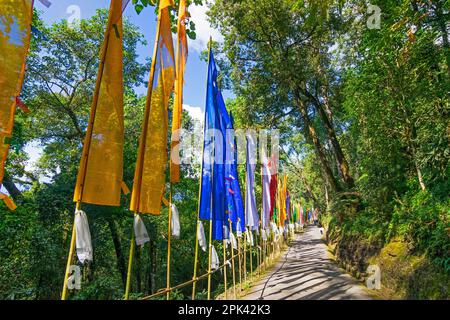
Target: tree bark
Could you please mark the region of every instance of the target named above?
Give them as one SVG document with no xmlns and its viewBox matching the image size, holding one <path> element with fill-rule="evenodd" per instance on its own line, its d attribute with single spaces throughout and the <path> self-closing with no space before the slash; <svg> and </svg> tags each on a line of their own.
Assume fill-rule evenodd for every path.
<svg viewBox="0 0 450 320">
<path fill-rule="evenodd" d="M 354 181 L 350 174 L 349 166 L 341 147 L 339 142 L 337 138 L 335 130 L 331 120 L 328 115 L 324 107 L 321 102 L 309 92 L 307 90 L 303 90 L 303 92 L 310 101 L 315 107 L 319 115 L 326 130 L 329 139 L 332 145 L 333 153 L 338 163 L 340 171 L 342 175 L 343 180 L 346 186 L 350 189 L 354 188 Z"/>
<path fill-rule="evenodd" d="M 135 251 L 136 267 L 136 281 L 137 285 L 136 288 L 137 292 L 142 292 L 142 288 L 141 269 L 141 248 L 142 247 L 138 246 Z"/>
<path fill-rule="evenodd" d="M 331 168 L 326 159 L 326 155 L 325 154 L 322 146 L 320 142 L 316 131 L 310 119 L 305 105 L 303 101 L 297 96 L 296 100 L 305 125 L 305 132 L 312 142 L 315 148 L 315 151 L 321 165 L 325 178 L 330 186 L 335 193 L 341 190 L 341 189 L 334 176 L 332 172 Z"/>
<path fill-rule="evenodd" d="M 16 200 L 21 197 L 22 193 L 17 187 L 13 181 L 12 177 L 7 174 L 5 174 L 3 180 L 3 185 L 14 200 Z"/>
<path fill-rule="evenodd" d="M 447 69 L 450 74 L 450 48 L 449 37 L 447 31 L 447 25 L 448 17 L 445 17 L 443 11 L 442 5 L 439 1 L 435 1 L 435 9 L 438 27 L 442 36 L 443 42 L 443 46 L 447 65 Z"/>
<path fill-rule="evenodd" d="M 121 242 L 117 230 L 116 222 L 114 221 L 112 217 L 108 217 L 107 219 L 112 238 L 114 245 L 116 254 L 117 262 L 117 266 L 122 279 L 123 285 L 125 289 L 125 285 L 126 287 L 127 272 L 125 260 L 121 246 Z"/>
</svg>

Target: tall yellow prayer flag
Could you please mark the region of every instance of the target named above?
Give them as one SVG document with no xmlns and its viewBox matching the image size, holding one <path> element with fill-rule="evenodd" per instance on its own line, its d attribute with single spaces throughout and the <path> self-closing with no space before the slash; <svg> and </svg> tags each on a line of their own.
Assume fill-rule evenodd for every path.
<svg viewBox="0 0 450 320">
<path fill-rule="evenodd" d="M 74 196 L 74 201 L 101 205 L 120 206 L 121 187 L 123 186 L 123 157 L 124 135 L 123 94 L 124 90 L 123 79 L 123 57 L 122 0 L 111 0 L 108 22 L 103 45 L 100 55 L 100 62 L 89 122 L 83 148 Z"/>
<path fill-rule="evenodd" d="M 186 0 L 180 0 L 178 16 L 178 39 L 177 44 L 176 67 L 176 73 L 174 103 L 173 109 L 172 126 L 171 160 L 170 165 L 170 178 L 172 183 L 180 182 L 180 160 L 178 147 L 180 138 L 180 134 L 182 115 L 184 75 L 188 52 L 188 48 L 186 30 L 186 20 L 189 15 L 186 4 Z"/>
<path fill-rule="evenodd" d="M 5 164 L 9 149 L 9 140 L 12 135 L 16 105 L 16 99 L 19 95 L 21 90 L 24 77 L 26 58 L 30 43 L 33 0 L 27 0 L 15 1 L 9 0 L 2 0 L 0 3 L 0 186 L 3 180 Z M 16 208 L 10 199 L 5 196 L 0 194 L 2 198 L 11 210 Z"/>
<path fill-rule="evenodd" d="M 149 84 L 144 120 L 140 141 L 134 179 L 133 191 L 131 199 L 130 210 L 140 213 L 159 214 L 165 186 L 165 176 L 167 161 L 168 117 L 168 105 L 170 96 L 173 89 L 175 76 L 175 68 L 173 44 L 169 12 L 169 6 L 173 5 L 172 0 L 161 0 L 159 6 L 158 25 Z"/>
</svg>

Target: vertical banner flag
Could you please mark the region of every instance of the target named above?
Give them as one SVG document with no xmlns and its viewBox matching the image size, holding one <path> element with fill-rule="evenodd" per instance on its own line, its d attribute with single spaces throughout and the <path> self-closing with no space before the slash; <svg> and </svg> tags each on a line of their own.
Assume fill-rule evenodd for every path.
<svg viewBox="0 0 450 320">
<path fill-rule="evenodd" d="M 281 179 L 280 179 L 277 184 L 276 203 L 276 217 L 278 226 L 280 227 L 284 225 L 282 222 L 282 199 L 281 201 L 282 195 L 281 197 L 282 189 L 282 184 Z"/>
<path fill-rule="evenodd" d="M 140 140 L 130 207 L 132 211 L 140 213 L 159 215 L 165 186 L 165 177 L 167 161 L 168 117 L 168 109 L 169 99 L 174 86 L 175 70 L 174 54 L 169 9 L 173 4 L 173 0 L 161 0 L 159 6 L 159 13 L 156 40 L 152 61 L 149 84 L 142 131 Z"/>
<path fill-rule="evenodd" d="M 246 136 L 247 140 L 246 179 L 246 198 L 245 215 L 246 223 L 250 230 L 254 230 L 258 229 L 259 225 L 259 218 L 256 205 L 255 190 L 254 190 L 256 159 L 256 143 L 252 134 L 248 133 Z"/>
<path fill-rule="evenodd" d="M 200 207 L 199 218 L 203 220 L 212 220 L 213 224 L 213 240 L 223 240 L 223 226 L 225 218 L 224 214 L 225 210 L 225 168 L 224 164 L 225 156 L 223 138 L 226 125 L 221 110 L 224 105 L 223 99 L 220 93 L 217 80 L 218 72 L 212 51 L 210 53 L 208 71 L 207 93 L 205 109 L 204 128 L 204 138 L 203 145 L 200 199 Z"/>
<path fill-rule="evenodd" d="M 123 181 L 123 157 L 124 133 L 123 95 L 124 91 L 123 78 L 123 57 L 122 0 L 111 0 L 108 22 L 101 54 L 101 58 L 89 121 L 81 158 L 74 195 L 74 201 L 100 205 L 119 206 L 121 189 L 125 189 Z"/>
<path fill-rule="evenodd" d="M 303 228 L 304 224 L 304 215 L 303 208 L 300 204 L 300 224 Z"/>
<path fill-rule="evenodd" d="M 170 173 L 170 180 L 172 183 L 176 183 L 180 181 L 180 163 L 179 148 L 180 134 L 182 115 L 184 77 L 186 61 L 187 61 L 188 51 L 186 28 L 186 23 L 189 16 L 187 9 L 186 0 L 180 0 L 178 16 L 178 36 L 176 58 L 176 70 L 175 89 L 172 120 L 172 137 L 171 150 Z"/>
<path fill-rule="evenodd" d="M 271 191 L 270 186 L 271 182 L 271 178 L 270 161 L 267 156 L 267 151 L 266 146 L 263 146 L 261 150 L 262 150 L 262 201 L 263 199 L 262 208 L 262 228 L 265 229 L 269 228 L 269 224 L 271 216 Z"/>
<path fill-rule="evenodd" d="M 286 191 L 286 212 L 287 218 L 290 224 L 290 222 L 292 222 L 291 208 L 290 195 L 289 191 L 287 189 Z"/>
<path fill-rule="evenodd" d="M 270 210 L 270 220 L 272 220 L 276 206 L 276 197 L 278 185 L 277 166 L 277 160 L 275 157 L 275 153 L 271 158 L 269 162 L 270 172 L 271 176 L 270 181 L 270 205 L 271 203 Z"/>
<path fill-rule="evenodd" d="M 238 153 L 237 144 L 234 131 L 234 122 L 232 114 L 230 114 L 231 128 L 233 130 L 227 130 L 227 140 L 228 144 L 227 153 L 227 157 L 231 159 L 232 163 L 229 169 L 230 171 L 228 176 L 227 176 L 230 180 L 231 190 L 227 190 L 232 194 L 234 205 L 234 211 L 231 212 L 231 216 L 233 231 L 237 232 L 238 231 L 237 227 L 239 223 L 239 230 L 242 232 L 246 230 L 245 219 L 244 207 L 244 203 L 242 197 L 240 185 L 238 177 L 237 165 L 238 159 Z M 233 148 L 230 148 L 232 144 Z"/>
<path fill-rule="evenodd" d="M 26 58 L 30 43 L 33 0 L 23 0 L 21 1 L 0 1 L 0 187 L 2 183 L 4 175 L 4 168 L 9 149 L 9 141 L 12 135 L 16 105 L 19 100 L 19 96 L 24 78 Z M 5 202 L 10 209 L 15 210 L 15 205 L 6 195 L 0 194 L 0 198 Z"/>
</svg>

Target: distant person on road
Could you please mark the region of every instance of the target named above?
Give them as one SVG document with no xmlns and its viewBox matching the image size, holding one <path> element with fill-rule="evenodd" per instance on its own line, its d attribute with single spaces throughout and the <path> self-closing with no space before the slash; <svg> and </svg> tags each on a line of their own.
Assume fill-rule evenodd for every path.
<svg viewBox="0 0 450 320">
<path fill-rule="evenodd" d="M 308 214 L 308 224 L 312 224 L 312 211 L 309 207 L 307 210 Z"/>
<path fill-rule="evenodd" d="M 314 225 L 317 226 L 318 222 L 318 210 L 319 209 L 315 208 L 313 214 L 314 221 Z"/>
</svg>

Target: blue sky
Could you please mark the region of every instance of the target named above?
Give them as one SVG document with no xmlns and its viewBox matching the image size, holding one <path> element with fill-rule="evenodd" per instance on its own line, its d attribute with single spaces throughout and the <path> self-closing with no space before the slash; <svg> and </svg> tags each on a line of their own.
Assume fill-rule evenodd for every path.
<svg viewBox="0 0 450 320">
<path fill-rule="evenodd" d="M 206 83 L 207 67 L 206 62 L 200 60 L 200 52 L 206 49 L 208 40 L 211 35 L 214 39 L 220 41 L 221 37 L 219 32 L 211 28 L 207 20 L 206 14 L 207 8 L 204 6 L 192 6 L 189 10 L 191 14 L 191 18 L 196 25 L 197 33 L 197 40 L 189 40 L 189 55 L 186 68 L 184 98 L 184 104 L 187 104 L 186 108 L 194 117 L 199 117 L 204 107 L 206 91 Z M 88 18 L 95 14 L 96 9 L 101 8 L 109 8 L 110 0 L 49 0 L 52 5 L 48 8 L 39 1 L 35 1 L 35 8 L 42 12 L 42 17 L 45 22 L 49 24 L 64 19 L 69 19 L 73 14 L 73 8 L 78 9 L 82 19 Z M 151 56 L 156 32 L 156 18 L 153 7 L 145 8 L 138 16 L 130 0 L 130 3 L 123 14 L 134 24 L 137 25 L 147 41 L 148 45 L 138 47 L 139 59 L 142 61 Z M 146 88 L 137 88 L 139 93 L 146 94 Z M 231 92 L 224 92 L 225 99 L 232 96 Z"/>
</svg>

